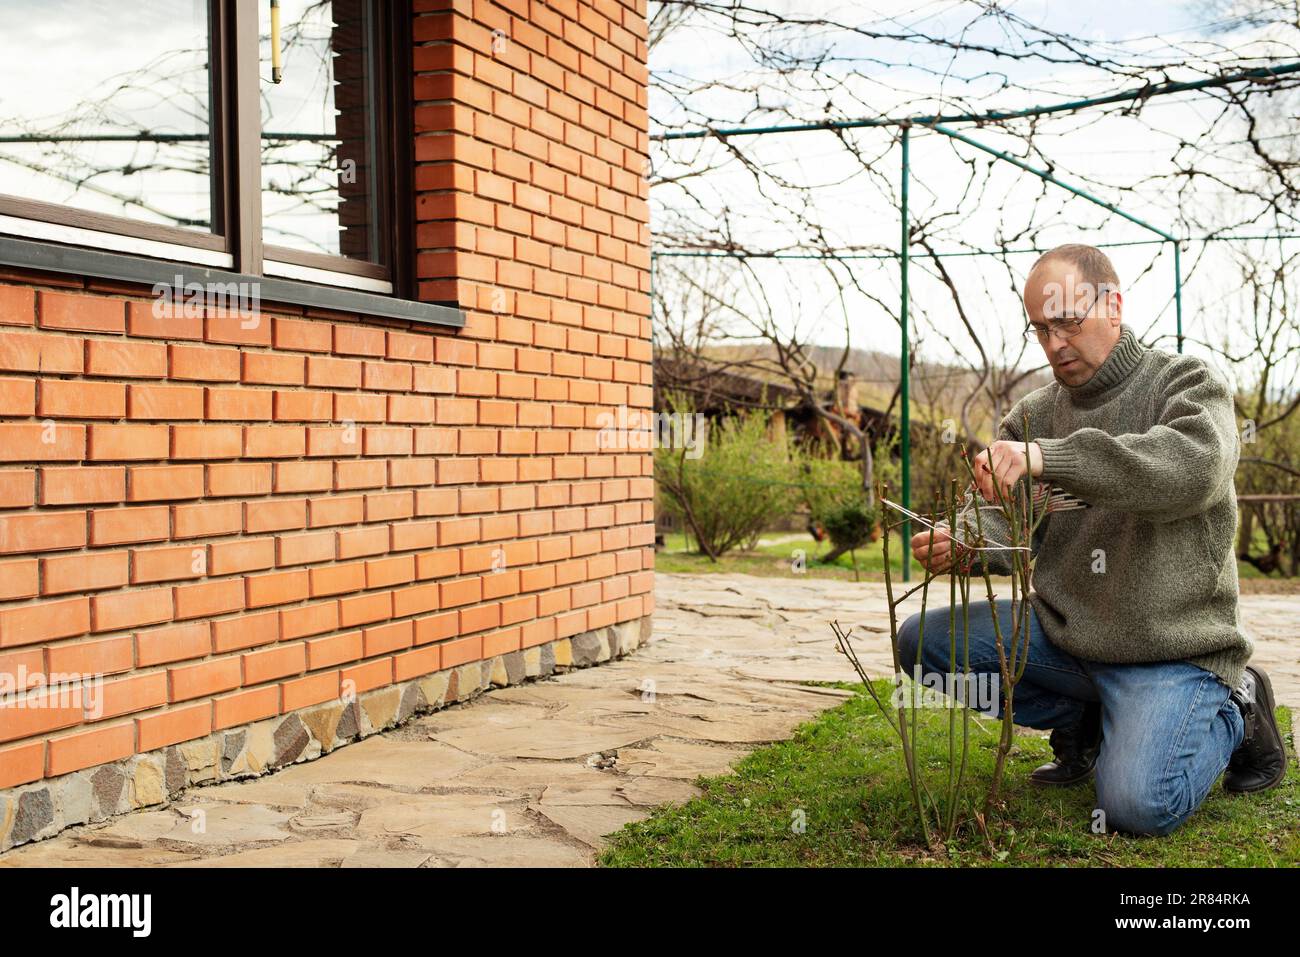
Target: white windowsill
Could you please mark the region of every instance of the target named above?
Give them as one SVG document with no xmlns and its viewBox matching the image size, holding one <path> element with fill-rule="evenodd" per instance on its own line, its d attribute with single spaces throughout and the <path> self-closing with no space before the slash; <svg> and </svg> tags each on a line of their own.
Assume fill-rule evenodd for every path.
<svg viewBox="0 0 1300 957">
<path fill-rule="evenodd" d="M 87 246 L 98 249 L 116 251 L 225 269 L 233 268 L 233 257 L 228 253 L 89 229 L 8 216 L 0 215 L 0 233 L 32 239 Z"/>
<path fill-rule="evenodd" d="M 362 291 L 391 295 L 393 289 L 391 282 L 350 274 L 274 261 L 267 259 L 264 263 L 264 271 L 266 275 L 289 279 L 349 288 Z"/>
</svg>

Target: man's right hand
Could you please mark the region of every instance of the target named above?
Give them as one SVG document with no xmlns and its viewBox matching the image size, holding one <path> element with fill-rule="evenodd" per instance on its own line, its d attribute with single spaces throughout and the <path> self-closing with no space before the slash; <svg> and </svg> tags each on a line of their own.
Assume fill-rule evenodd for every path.
<svg viewBox="0 0 1300 957">
<path fill-rule="evenodd" d="M 912 554 L 920 564 L 931 572 L 937 574 L 947 572 L 951 566 L 955 558 L 969 565 L 974 553 L 967 549 L 960 543 L 951 539 L 946 528 L 941 525 L 932 532 L 928 529 L 911 536 Z M 933 539 L 931 548 L 931 534 Z"/>
</svg>

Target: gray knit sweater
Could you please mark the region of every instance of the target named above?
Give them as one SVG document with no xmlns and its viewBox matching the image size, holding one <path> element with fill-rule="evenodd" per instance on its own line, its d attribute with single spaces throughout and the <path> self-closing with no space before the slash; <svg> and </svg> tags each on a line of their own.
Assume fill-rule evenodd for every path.
<svg viewBox="0 0 1300 957">
<path fill-rule="evenodd" d="M 1185 660 L 1212 672 L 1235 688 L 1254 649 L 1238 618 L 1238 582 L 1234 546 L 1237 522 L 1234 476 L 1240 450 L 1233 398 L 1228 386 L 1202 359 L 1146 348 L 1123 323 L 1120 338 L 1090 380 L 1072 387 L 1057 380 L 1024 396 L 1000 423 L 1000 438 L 1023 441 L 1022 413 L 1028 412 L 1029 436 L 1043 452 L 1042 481 L 1049 481 L 1089 503 L 1088 508 L 1048 513 L 1036 535 L 1031 601 L 1048 640 L 1077 657 L 1111 664 Z M 1005 522 L 996 510 L 981 512 L 986 537 L 1008 544 Z M 981 552 L 991 572 L 1010 574 L 1009 552 Z"/>
</svg>

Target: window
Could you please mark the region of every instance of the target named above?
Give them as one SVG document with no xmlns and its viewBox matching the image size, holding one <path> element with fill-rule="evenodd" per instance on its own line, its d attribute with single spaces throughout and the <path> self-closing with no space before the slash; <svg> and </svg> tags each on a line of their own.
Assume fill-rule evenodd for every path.
<svg viewBox="0 0 1300 957">
<path fill-rule="evenodd" d="M 0 234 L 233 270 L 243 275 L 277 277 L 379 293 L 409 294 L 409 216 L 394 200 L 400 189 L 409 195 L 409 5 L 377 0 L 140 0 L 127 4 L 82 0 L 0 0 Z"/>
</svg>

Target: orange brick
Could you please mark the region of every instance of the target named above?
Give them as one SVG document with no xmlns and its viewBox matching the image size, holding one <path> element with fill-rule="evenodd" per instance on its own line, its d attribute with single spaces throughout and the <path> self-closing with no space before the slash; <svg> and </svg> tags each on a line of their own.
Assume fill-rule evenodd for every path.
<svg viewBox="0 0 1300 957">
<path fill-rule="evenodd" d="M 465 634 L 497 627 L 500 625 L 500 606 L 494 603 L 485 605 L 479 605 L 461 610 L 460 633 Z"/>
<path fill-rule="evenodd" d="M 128 555 L 124 552 L 73 555 L 47 559 L 42 559 L 42 594 L 64 594 L 81 591 L 91 591 L 119 587 L 127 584 L 128 572 Z"/>
<path fill-rule="evenodd" d="M 207 656 L 211 651 L 211 628 L 209 622 L 204 621 L 169 627 L 138 633 L 135 638 L 136 659 L 139 667 L 145 667 Z"/>
<path fill-rule="evenodd" d="M 214 651 L 220 653 L 235 650 L 240 650 L 278 641 L 280 637 L 280 620 L 277 612 L 271 611 L 254 614 L 242 615 L 236 618 L 226 619 L 213 622 L 213 643 Z"/>
<path fill-rule="evenodd" d="M 336 553 L 335 533 L 327 531 L 298 535 L 284 536 L 277 538 L 277 566 L 285 566 L 311 564 L 334 560 Z"/>
<path fill-rule="evenodd" d="M 170 378 L 195 381 L 238 382 L 240 377 L 240 354 L 238 350 L 195 346 L 171 345 L 169 349 Z"/>
<path fill-rule="evenodd" d="M 306 646 L 304 642 L 243 654 L 244 685 L 252 685 L 300 674 L 306 669 Z"/>
<path fill-rule="evenodd" d="M 0 647 L 9 647 L 82 635 L 90 631 L 90 598 L 81 597 L 0 610 Z"/>
<path fill-rule="evenodd" d="M 39 512 L 0 515 L 0 555 L 84 547 L 86 541 L 87 527 L 85 510 L 65 512 Z"/>
<path fill-rule="evenodd" d="M 340 626 L 345 628 L 387 620 L 392 617 L 392 595 L 388 592 L 368 594 L 340 599 L 339 604 Z"/>
<path fill-rule="evenodd" d="M 177 307 L 159 297 L 147 302 L 133 301 L 128 304 L 127 331 L 129 335 L 141 337 L 196 340 L 202 338 L 202 316 L 187 316 L 183 307 Z"/>
<path fill-rule="evenodd" d="M 245 456 L 249 458 L 300 457 L 306 453 L 305 431 L 302 427 L 282 426 L 250 426 L 245 429 Z"/>
<path fill-rule="evenodd" d="M 42 468 L 41 473 L 41 505 L 51 506 L 96 503 L 114 503 L 122 501 L 126 495 L 126 469 L 121 467 L 79 468 Z"/>
<path fill-rule="evenodd" d="M 363 388 L 379 391 L 411 391 L 413 383 L 413 369 L 409 364 L 392 362 L 365 362 L 363 372 Z"/>
<path fill-rule="evenodd" d="M 219 730 L 253 722 L 274 716 L 280 713 L 281 688 L 277 686 L 242 691 L 213 699 L 213 730 Z"/>
<path fill-rule="evenodd" d="M 13 741 L 76 725 L 82 722 L 84 715 L 83 691 L 78 688 L 53 689 L 22 699 L 9 699 L 0 701 L 0 742 Z"/>
<path fill-rule="evenodd" d="M 351 324 L 339 324 L 334 326 L 334 353 L 351 355 L 383 356 L 386 350 L 385 333 L 381 328 Z"/>
<path fill-rule="evenodd" d="M 35 504 L 35 469 L 15 469 L 13 470 L 0 470 L 0 508 L 24 508 Z"/>
<path fill-rule="evenodd" d="M 356 389 L 361 387 L 363 372 L 362 363 L 356 360 L 343 359 L 321 356 L 309 356 L 307 362 L 306 381 L 308 385 L 330 388 Z M 293 395 L 293 393 L 284 393 L 284 395 Z"/>
<path fill-rule="evenodd" d="M 210 575 L 218 576 L 267 569 L 274 566 L 275 548 L 275 539 L 267 537 L 258 539 L 244 539 L 239 541 L 218 543 L 211 546 Z"/>
<path fill-rule="evenodd" d="M 0 749 L 0 788 L 7 788 L 40 780 L 43 776 L 45 760 L 45 741 L 38 741 Z"/>
<path fill-rule="evenodd" d="M 176 620 L 187 620 L 243 610 L 244 605 L 244 588 L 242 579 L 237 578 L 228 580 L 181 586 L 174 588 L 175 616 Z"/>
<path fill-rule="evenodd" d="M 359 694 L 393 683 L 393 662 L 391 658 L 384 658 L 379 660 L 343 669 L 340 674 L 341 686 L 345 693 Z"/>
<path fill-rule="evenodd" d="M 84 677 L 119 673 L 131 670 L 134 662 L 134 648 L 132 640 L 128 635 L 112 638 L 55 645 L 47 650 L 47 666 L 49 679 L 53 684 L 59 675 Z"/>
<path fill-rule="evenodd" d="M 384 485 L 388 474 L 387 463 L 381 460 L 336 461 L 335 489 L 340 491 L 361 488 L 378 488 Z"/>
<path fill-rule="evenodd" d="M 35 392 L 35 379 L 3 378 L 0 382 L 0 415 L 19 417 L 33 416 L 36 407 Z M 62 380 L 45 380 L 58 382 Z"/>
<path fill-rule="evenodd" d="M 129 468 L 129 491 L 126 501 L 137 502 L 201 498 L 204 494 L 204 473 L 202 464 L 181 466 L 138 466 Z"/>
<path fill-rule="evenodd" d="M 414 580 L 416 567 L 414 556 L 407 555 L 366 562 L 367 589 L 373 589 L 408 583 Z"/>
<path fill-rule="evenodd" d="M 410 651 L 394 656 L 394 680 L 400 682 L 430 674 L 441 669 L 441 647 L 434 645 Z"/>
<path fill-rule="evenodd" d="M 169 700 L 173 702 L 194 699 L 233 689 L 241 685 L 240 657 L 232 656 L 168 669 L 169 681 Z"/>
<path fill-rule="evenodd" d="M 276 493 L 285 493 L 319 491 L 326 491 L 333 487 L 333 466 L 331 462 L 316 462 L 275 463 L 275 472 L 274 489 Z"/>
<path fill-rule="evenodd" d="M 165 378 L 168 372 L 167 347 L 161 344 L 131 341 L 89 340 L 86 348 L 85 373 L 89 375 L 129 378 Z"/>
<path fill-rule="evenodd" d="M 333 402 L 331 393 L 320 391 L 275 391 L 273 403 L 273 413 L 275 421 L 327 421 L 331 418 Z"/>
<path fill-rule="evenodd" d="M 519 650 L 521 646 L 521 629 L 513 628 L 483 636 L 483 654 L 485 658 L 489 658 Z"/>
<path fill-rule="evenodd" d="M 212 342 L 252 345 L 270 345 L 272 325 L 270 318 L 259 313 L 241 315 L 235 312 L 206 316 L 205 325 L 205 340 Z"/>
<path fill-rule="evenodd" d="M 337 602 L 329 601 L 282 610 L 280 614 L 281 639 L 287 640 L 321 634 L 336 630 L 338 626 L 338 617 Z"/>
<path fill-rule="evenodd" d="M 80 732 L 63 737 L 51 739 L 49 743 L 47 774 L 52 777 L 130 757 L 134 753 L 136 729 L 133 721 L 121 724 Z"/>
<path fill-rule="evenodd" d="M 432 582 L 422 585 L 417 585 L 396 589 L 393 594 L 394 606 L 394 617 L 403 617 L 424 612 L 436 610 L 438 606 L 439 596 L 437 584 Z"/>
<path fill-rule="evenodd" d="M 27 559 L 0 563 L 0 602 L 35 597 L 39 590 L 39 562 L 35 559 Z"/>
<path fill-rule="evenodd" d="M 453 611 L 425 617 L 415 620 L 415 641 L 417 646 L 453 637 L 457 634 L 458 622 L 459 618 L 458 613 Z"/>
<path fill-rule="evenodd" d="M 284 713 L 339 698 L 340 690 L 340 675 L 338 670 L 304 677 L 281 683 L 282 705 Z"/>
<path fill-rule="evenodd" d="M 309 569 L 311 597 L 319 597 L 345 593 L 359 590 L 365 586 L 364 566 L 361 562 L 349 564 L 328 566 Z"/>
<path fill-rule="evenodd" d="M 207 560 L 206 547 L 199 545 L 181 545 L 161 548 L 131 550 L 131 572 L 132 584 L 141 584 L 190 579 L 204 577 L 207 572 Z"/>
<path fill-rule="evenodd" d="M 366 528 L 352 529 L 338 533 L 337 553 L 340 560 L 344 560 L 363 556 L 380 554 L 386 552 L 389 546 L 389 533 L 386 526 L 375 526 Z"/>
<path fill-rule="evenodd" d="M 37 372 L 44 374 L 81 374 L 84 370 L 84 339 L 73 337 L 57 336 L 44 333 L 23 333 L 12 331 L 0 331 L 0 370 L 10 371 Z"/>
<path fill-rule="evenodd" d="M 127 386 L 127 417 L 133 419 L 176 420 L 190 420 L 203 418 L 204 397 L 203 388 L 196 386 L 178 386 L 131 384 Z"/>
<path fill-rule="evenodd" d="M 301 356 L 248 352 L 243 355 L 242 382 L 251 383 L 286 385 L 302 385 L 305 381 L 305 357 Z M 268 393 L 267 400 L 269 406 L 270 397 Z"/>
<path fill-rule="evenodd" d="M 0 461 L 76 461 L 86 457 L 86 426 L 52 422 L 47 424 L 35 423 L 0 424 Z"/>
<path fill-rule="evenodd" d="M 274 344 L 279 349 L 309 352 L 329 352 L 332 347 L 332 333 L 329 324 L 313 320 L 299 320 L 280 317 L 274 317 Z"/>
<path fill-rule="evenodd" d="M 308 662 L 307 669 L 312 670 L 359 660 L 362 656 L 363 649 L 362 632 L 355 631 L 315 640 L 306 641 Z"/>
<path fill-rule="evenodd" d="M 307 520 L 307 499 L 290 499 L 246 503 L 244 530 L 250 533 L 256 533 L 304 528 Z"/>
<path fill-rule="evenodd" d="M 171 619 L 173 606 L 171 589 L 164 588 L 96 596 L 92 599 L 94 628 L 95 633 L 126 629 L 151 624 L 157 624 Z"/>
<path fill-rule="evenodd" d="M 209 459 L 240 458 L 243 453 L 243 431 L 239 425 L 196 425 L 171 425 L 171 459 Z"/>
<path fill-rule="evenodd" d="M 159 460 L 168 458 L 168 427 L 163 425 L 97 425 L 89 426 L 87 458 L 99 461 L 110 461 L 151 459 Z"/>
<path fill-rule="evenodd" d="M 159 714 L 136 719 L 139 751 L 145 752 L 207 735 L 212 731 L 212 711 L 210 703 L 204 702 L 188 707 L 171 709 Z"/>
<path fill-rule="evenodd" d="M 46 328 L 98 332 L 121 333 L 125 331 L 125 301 L 93 296 L 41 291 L 39 295 L 40 327 Z"/>
<path fill-rule="evenodd" d="M 272 466 L 268 464 L 242 463 L 214 464 L 207 466 L 207 482 L 209 495 L 214 497 L 225 496 L 255 496 L 270 493 L 272 486 Z"/>
<path fill-rule="evenodd" d="M 120 384 L 88 382 L 72 380 L 44 379 L 40 383 L 40 394 L 37 409 L 37 415 L 52 417 L 99 418 L 115 419 L 124 417 L 126 409 L 125 386 Z"/>
<path fill-rule="evenodd" d="M 21 286 L 7 285 L 0 285 L 0 325 L 11 325 L 30 326 L 34 325 L 35 291 Z M 7 786 L 0 783 L 0 787 Z"/>
<path fill-rule="evenodd" d="M 480 635 L 446 642 L 440 646 L 442 654 L 441 664 L 443 668 L 448 668 L 482 659 L 482 639 Z"/>
<path fill-rule="evenodd" d="M 246 606 L 251 609 L 300 601 L 308 597 L 309 591 L 309 576 L 306 570 L 282 572 L 246 578 Z"/>
<path fill-rule="evenodd" d="M 90 513 L 90 544 L 100 546 L 164 540 L 171 534 L 167 507 L 145 507 L 141 508 L 96 509 Z"/>
<path fill-rule="evenodd" d="M 246 421 L 270 420 L 272 412 L 272 390 L 216 388 L 207 388 L 206 417 L 211 420 Z"/>
<path fill-rule="evenodd" d="M 167 677 L 165 672 L 157 671 L 145 674 L 139 674 L 104 683 L 99 689 L 101 693 L 92 702 L 88 691 L 87 711 L 90 712 L 93 705 L 96 720 L 110 718 L 160 707 L 167 703 Z"/>
<path fill-rule="evenodd" d="M 405 621 L 364 629 L 363 636 L 364 657 L 370 657 L 412 647 L 413 641 L 413 622 Z"/>
</svg>

